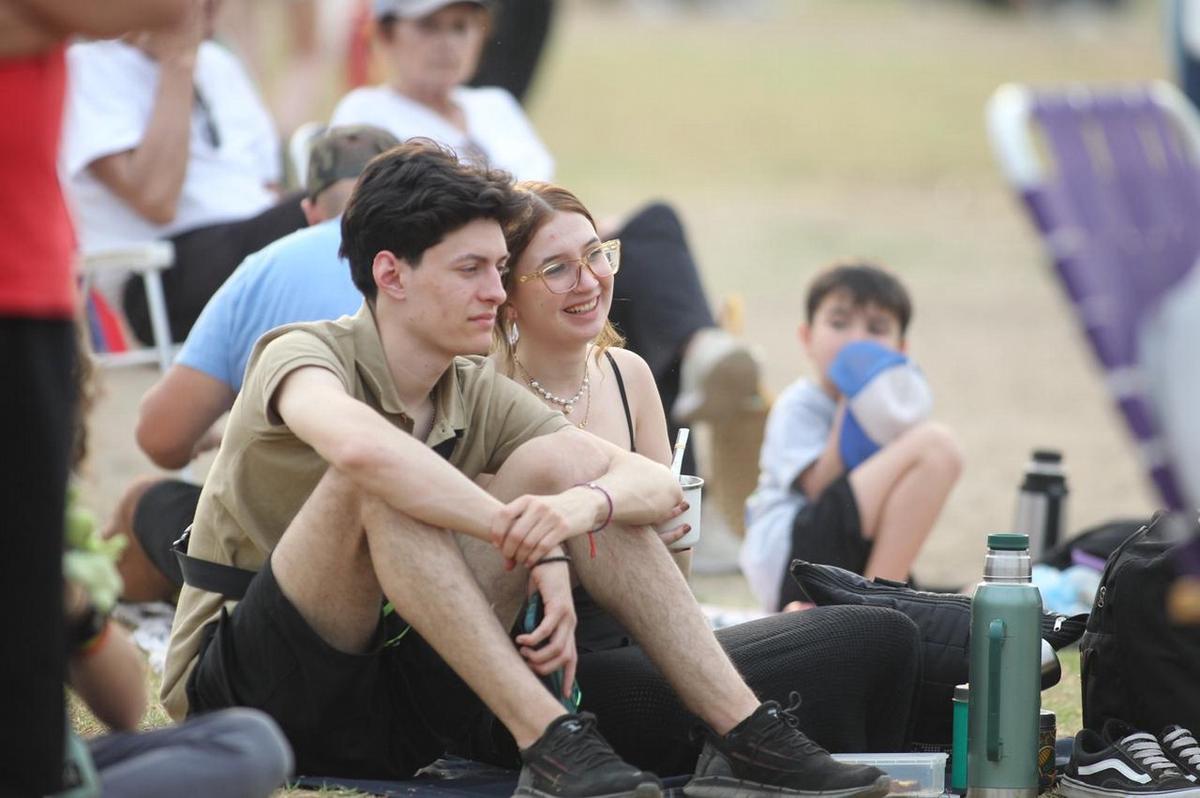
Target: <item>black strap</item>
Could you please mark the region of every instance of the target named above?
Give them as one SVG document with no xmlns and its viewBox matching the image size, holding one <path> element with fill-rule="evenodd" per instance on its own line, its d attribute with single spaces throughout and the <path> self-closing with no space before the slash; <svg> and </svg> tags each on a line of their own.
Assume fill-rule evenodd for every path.
<svg viewBox="0 0 1200 798">
<path fill-rule="evenodd" d="M 190 524 L 184 531 L 180 538 L 172 543 L 172 549 L 179 563 L 185 583 L 193 587 L 222 595 L 228 599 L 241 600 L 257 572 L 193 557 L 187 553 L 188 542 L 192 528 Z"/>
<path fill-rule="evenodd" d="M 623 406 L 629 434 L 631 452 L 636 452 L 636 448 L 634 434 L 634 427 L 631 412 L 622 375 L 610 351 L 606 350 L 604 352 L 612 367 Z"/>
</svg>

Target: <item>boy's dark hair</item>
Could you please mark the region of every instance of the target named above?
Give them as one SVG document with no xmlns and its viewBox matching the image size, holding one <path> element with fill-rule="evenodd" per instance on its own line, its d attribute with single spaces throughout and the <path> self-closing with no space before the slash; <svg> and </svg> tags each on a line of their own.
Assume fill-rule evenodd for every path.
<svg viewBox="0 0 1200 798">
<path fill-rule="evenodd" d="M 341 224 L 342 240 L 339 255 L 349 261 L 352 281 L 369 302 L 374 302 L 378 290 L 372 273 L 375 254 L 386 250 L 418 267 L 425 251 L 441 242 L 446 235 L 478 219 L 493 219 L 504 227 L 523 207 L 512 188 L 511 177 L 505 172 L 481 169 L 459 163 L 453 151 L 426 139 L 413 139 L 373 158 L 363 171 L 343 213 Z"/>
<path fill-rule="evenodd" d="M 908 292 L 896 276 L 876 264 L 866 261 L 849 261 L 836 264 L 816 276 L 810 284 L 806 300 L 806 320 L 811 324 L 818 308 L 825 298 L 832 294 L 843 291 L 849 294 L 854 305 L 861 306 L 872 304 L 895 315 L 899 323 L 901 337 L 905 334 L 912 316 L 912 304 Z"/>
</svg>

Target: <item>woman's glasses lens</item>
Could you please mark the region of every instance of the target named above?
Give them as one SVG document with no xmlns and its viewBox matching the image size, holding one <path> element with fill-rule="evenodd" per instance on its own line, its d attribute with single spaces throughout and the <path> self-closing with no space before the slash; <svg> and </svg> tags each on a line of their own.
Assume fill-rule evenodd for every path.
<svg viewBox="0 0 1200 798">
<path fill-rule="evenodd" d="M 613 275 L 617 269 L 619 255 L 615 247 L 601 245 L 591 250 L 581 259 L 554 263 L 547 266 L 541 271 L 541 275 L 550 291 L 556 293 L 567 293 L 577 287 L 585 262 L 595 277 L 601 278 Z"/>
</svg>

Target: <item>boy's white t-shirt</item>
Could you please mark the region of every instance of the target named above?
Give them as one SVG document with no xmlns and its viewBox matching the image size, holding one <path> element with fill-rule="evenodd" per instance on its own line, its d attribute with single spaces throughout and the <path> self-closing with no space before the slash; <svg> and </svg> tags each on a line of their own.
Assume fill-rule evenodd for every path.
<svg viewBox="0 0 1200 798">
<path fill-rule="evenodd" d="M 434 111 L 385 85 L 354 89 L 339 102 L 332 115 L 330 127 L 366 124 L 385 129 L 402 141 L 415 137 L 428 138 L 453 148 L 460 160 L 507 171 L 517 180 L 550 180 L 554 172 L 554 161 L 516 100 L 507 90 L 497 87 L 456 87 L 451 96 L 465 116 L 467 132 L 463 132 Z"/>
<path fill-rule="evenodd" d="M 250 80 L 235 57 L 221 45 L 203 41 L 197 53 L 194 83 L 210 111 L 220 147 L 213 147 L 204 110 L 195 102 L 192 113 L 188 164 L 175 218 L 162 226 L 146 220 L 93 176 L 86 167 L 100 158 L 135 148 L 144 136 L 154 105 L 160 67 L 140 50 L 117 39 L 78 43 L 68 47 L 68 89 L 59 167 L 61 178 L 72 206 L 82 252 L 160 239 L 212 224 L 248 218 L 270 207 L 277 199 L 267 185 L 279 182 L 281 174 L 279 143 L 274 125 Z"/>
<path fill-rule="evenodd" d="M 796 514 L 808 503 L 808 498 L 794 486 L 799 475 L 820 456 L 827 443 L 836 411 L 836 402 L 813 381 L 805 378 L 790 384 L 775 401 L 767 420 L 759 464 L 760 472 L 757 487 L 746 503 L 746 537 L 740 550 L 739 564 L 752 589 L 765 610 L 778 610 L 778 600 L 788 564 L 793 524 Z"/>
</svg>

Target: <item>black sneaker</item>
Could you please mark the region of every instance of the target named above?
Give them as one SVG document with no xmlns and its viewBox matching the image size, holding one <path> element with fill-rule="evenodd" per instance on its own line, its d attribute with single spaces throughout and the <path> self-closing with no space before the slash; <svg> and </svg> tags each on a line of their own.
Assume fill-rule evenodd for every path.
<svg viewBox="0 0 1200 798">
<path fill-rule="evenodd" d="M 1160 743 L 1166 756 L 1171 760 L 1190 781 L 1200 783 L 1200 745 L 1193 734 L 1188 730 L 1178 725 L 1170 725 L 1164 729 L 1159 738 Z"/>
<path fill-rule="evenodd" d="M 797 720 L 792 713 L 798 702 L 785 711 L 776 701 L 766 701 L 750 716 L 723 737 L 709 733 L 699 758 L 694 776 L 684 788 L 685 794 L 694 798 L 750 798 L 761 795 L 822 796 L 829 798 L 874 798 L 888 793 L 890 778 L 875 767 L 840 763 L 799 731 Z"/>
<path fill-rule="evenodd" d="M 1110 718 L 1104 725 L 1101 734 L 1085 729 L 1077 734 L 1072 755 L 1059 786 L 1061 794 L 1070 798 L 1109 798 L 1113 796 L 1168 796 L 1172 798 L 1200 798 L 1200 788 L 1187 779 L 1179 769 L 1165 755 L 1156 738 L 1151 734 L 1138 731 L 1121 721 Z"/>
<path fill-rule="evenodd" d="M 661 782 L 654 774 L 639 770 L 621 760 L 597 730 L 595 716 L 587 712 L 560 716 L 549 725 L 541 738 L 520 753 L 524 763 L 514 796 L 534 796 L 538 798 L 660 798 L 662 794 Z"/>
</svg>

